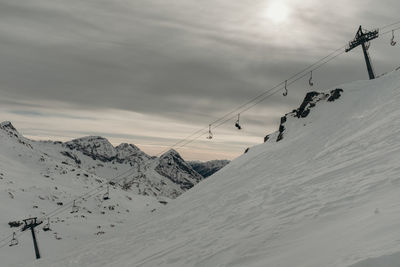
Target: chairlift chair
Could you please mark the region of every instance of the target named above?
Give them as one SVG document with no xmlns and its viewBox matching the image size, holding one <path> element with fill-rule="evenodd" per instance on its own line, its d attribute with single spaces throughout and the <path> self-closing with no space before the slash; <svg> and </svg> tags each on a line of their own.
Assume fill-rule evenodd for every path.
<svg viewBox="0 0 400 267">
<path fill-rule="evenodd" d="M 235 124 L 235 127 L 239 130 L 243 129 L 242 128 L 240 124 L 240 114 L 238 114 L 238 116 L 237 120 Z"/>
<path fill-rule="evenodd" d="M 288 95 L 287 84 L 287 79 L 285 82 L 285 89 L 284 87 L 285 91 L 283 94 L 283 96 L 287 96 Z"/>
<path fill-rule="evenodd" d="M 50 219 L 49 217 L 47 222 L 43 227 L 43 231 L 47 232 L 47 231 L 51 230 L 50 227 Z"/>
<path fill-rule="evenodd" d="M 16 234 L 17 233 L 13 232 L 13 236 L 10 242 L 9 246 L 11 247 L 17 245 L 18 245 L 18 242 L 19 244 L 17 237 L 16 239 Z"/>
<path fill-rule="evenodd" d="M 211 123 L 209 126 L 209 136 L 208 134 L 207 139 L 211 139 L 210 140 L 213 138 L 213 134 L 211 130 Z"/>
<path fill-rule="evenodd" d="M 312 71 L 310 72 L 309 85 L 312 87 L 314 84 L 315 83 L 311 80 L 313 80 Z"/>
<path fill-rule="evenodd" d="M 392 30 L 392 34 L 391 43 L 390 41 L 391 46 L 395 46 L 397 42 L 395 41 L 394 40 L 395 36 L 394 35 L 394 30 Z"/>
</svg>

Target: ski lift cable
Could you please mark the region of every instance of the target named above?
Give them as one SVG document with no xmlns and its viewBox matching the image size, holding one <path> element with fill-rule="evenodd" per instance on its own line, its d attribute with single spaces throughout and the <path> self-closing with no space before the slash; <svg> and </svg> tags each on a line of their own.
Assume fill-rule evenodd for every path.
<svg viewBox="0 0 400 267">
<path fill-rule="evenodd" d="M 276 88 L 275 91 L 272 92 L 268 95 L 261 99 L 253 105 L 246 108 L 241 111 L 243 113 L 250 109 L 261 102 L 274 95 L 282 90 L 282 88 Z M 229 117 L 214 126 L 214 129 L 219 127 L 225 124 L 235 118 L 236 118 L 236 115 Z M 208 133 L 204 132 L 203 133 L 197 136 L 197 137 L 190 140 L 189 140 L 180 147 L 182 147 L 194 142 L 195 141 L 202 137 L 203 137 Z M 302 79 L 305 75 L 302 77 L 301 77 Z"/>
<path fill-rule="evenodd" d="M 128 170 L 118 175 L 111 179 L 106 182 L 104 182 L 97 187 L 91 190 L 90 190 L 83 194 L 75 198 L 75 200 L 80 200 L 89 199 L 94 196 L 107 189 L 108 188 L 103 186 L 107 184 L 109 184 L 108 185 L 113 182 L 117 183 L 121 180 L 126 178 L 133 174 L 135 171 L 135 169 L 128 169 Z M 58 214 L 72 207 L 74 200 L 72 200 L 66 204 L 62 207 L 56 209 L 50 212 L 45 214 L 43 217 L 51 217 L 55 216 L 55 213 Z"/>
<path fill-rule="evenodd" d="M 133 169 L 129 169 L 129 170 L 122 173 L 116 176 L 110 180 L 106 182 L 104 182 L 100 185 L 97 187 L 86 192 L 85 193 L 78 196 L 73 200 L 67 203 L 61 207 L 55 209 L 41 216 L 41 220 L 53 217 L 65 211 L 70 209 L 73 205 L 74 201 L 86 199 L 89 199 L 94 196 L 105 190 L 104 185 L 106 184 L 110 184 L 110 182 L 117 182 L 132 175 L 135 170 Z"/>
<path fill-rule="evenodd" d="M 379 34 L 381 35 L 385 35 L 391 33 L 393 32 L 391 31 L 395 31 L 400 29 L 400 26 L 389 30 Z"/>
<path fill-rule="evenodd" d="M 271 88 L 256 96 L 248 101 L 237 107 L 211 123 L 213 125 L 223 120 L 229 116 L 234 113 L 237 113 L 238 110 L 252 103 L 258 99 L 269 93 L 271 91 L 284 84 L 284 81 Z M 294 74 L 287 79 L 289 81 L 304 73 L 305 72 L 309 72 L 311 68 L 317 65 L 327 59 L 333 56 L 335 56 L 335 54 L 342 51 L 347 45 L 345 45 L 335 50 L 326 56 L 320 59 L 302 70 Z M 203 131 L 208 128 L 206 128 L 206 127 L 196 131 L 183 139 L 170 146 L 168 150 L 164 150 L 157 155 L 160 155 L 166 152 L 171 148 L 178 146 L 180 144 L 185 142 L 186 140 Z"/>
<path fill-rule="evenodd" d="M 228 117 L 231 119 L 229 116 L 232 114 L 237 114 L 238 110 L 242 109 L 268 94 L 270 92 L 284 85 L 284 81 L 258 95 L 248 101 L 237 107 L 211 123 L 211 125 L 217 124 L 218 122 L 223 121 Z M 188 140 L 190 141 L 194 135 L 198 135 L 193 139 L 197 139 L 205 135 L 203 132 L 209 127 L 205 127 L 199 130 L 198 130 L 174 144 L 167 149 L 159 153 L 158 156 L 166 152 L 170 149 L 175 147 L 179 148 L 185 145 Z M 300 71 L 296 73 L 287 79 L 289 81 L 295 78 L 301 74 L 305 72 L 309 72 L 311 68 L 317 65 L 327 59 L 333 56 L 344 49 L 346 45 L 335 50 L 326 56 L 317 61 Z"/>
<path fill-rule="evenodd" d="M 237 113 L 237 110 L 244 107 L 248 105 L 267 94 L 271 91 L 283 85 L 284 85 L 285 81 L 283 81 L 278 84 L 258 95 L 241 105 L 231 111 L 231 112 L 227 113 L 223 116 L 216 120 L 211 123 L 212 124 L 218 123 L 220 121 L 225 119 L 225 118 L 233 113 Z M 305 72 L 309 72 L 311 68 L 312 68 L 325 60 L 330 57 L 334 55 L 345 48 L 347 46 L 345 45 L 335 50 L 326 56 L 317 61 L 300 71 L 291 76 L 286 80 L 289 81 L 295 78 Z"/>
<path fill-rule="evenodd" d="M 61 207 L 59 207 L 51 211 L 44 214 L 40 217 L 40 221 L 41 220 L 48 218 L 54 217 L 55 215 L 65 211 L 72 207 L 75 201 L 79 200 L 88 199 L 101 192 L 105 190 L 104 186 L 105 184 L 109 184 L 112 182 L 116 182 L 120 180 L 121 179 L 126 178 L 130 175 L 132 175 L 135 170 L 133 169 L 128 169 L 128 170 L 122 173 L 117 175 L 111 179 L 106 182 L 104 182 L 97 187 L 94 188 L 78 196 L 72 200 L 68 202 Z"/>
<path fill-rule="evenodd" d="M 275 86 L 242 105 L 237 108 L 226 114 L 222 117 L 216 120 L 211 123 L 216 128 L 226 123 L 236 117 L 236 113 L 234 116 L 229 116 L 236 112 L 243 113 L 247 111 L 283 89 L 282 85 L 286 84 L 284 81 L 279 84 Z M 303 70 L 290 77 L 288 80 L 287 86 L 291 85 L 301 79 L 308 75 L 309 75 L 310 71 L 315 71 L 346 52 L 342 50 L 347 46 L 342 46 L 320 60 L 311 65 Z M 177 147 L 177 149 L 185 146 L 191 143 L 204 136 L 206 133 L 200 131 L 204 131 L 206 128 L 202 129 L 197 131 L 190 136 L 191 137 L 198 133 L 198 135 L 192 139 L 188 140 L 188 137 L 180 141 L 181 145 Z M 392 30 L 387 31 L 380 34 L 385 35 L 392 32 Z M 400 29 L 400 27 L 393 29 L 395 30 Z M 222 123 L 215 124 L 220 121 Z M 273 94 L 266 94 L 271 92 Z M 303 72 L 308 71 L 305 73 Z"/>
<path fill-rule="evenodd" d="M 284 87 L 278 87 L 273 91 L 269 94 L 259 99 L 251 105 L 245 108 L 240 110 L 241 114 L 247 111 L 272 96 L 281 91 Z M 217 124 L 214 124 L 214 129 L 219 127 L 225 124 L 235 118 L 236 118 L 237 114 L 234 115 L 229 117 L 222 121 Z M 325 61 L 318 66 L 313 69 L 313 71 L 314 71 L 320 68 L 336 58 L 341 55 L 345 53 L 344 51 L 339 54 Z M 197 140 L 207 134 L 208 133 L 204 132 L 191 140 L 187 140 L 181 147 L 185 146 Z M 303 78 L 309 75 L 309 73 L 308 72 L 298 77 L 298 78 L 292 81 L 287 83 L 287 86 L 294 84 L 294 83 Z"/>
<path fill-rule="evenodd" d="M 279 87 L 281 88 L 277 88 L 269 94 L 255 102 L 251 105 L 241 110 L 240 113 L 243 113 L 247 111 L 260 103 L 264 101 L 275 94 L 283 89 L 285 87 Z M 342 54 L 346 53 L 344 52 L 341 53 L 324 62 L 315 68 L 314 67 L 313 71 L 318 69 L 325 65 L 329 62 L 333 60 Z M 310 74 L 306 73 L 292 81 L 287 83 L 287 86 L 294 84 L 294 83 Z M 221 123 L 213 127 L 216 128 L 220 126 L 223 125 L 226 121 L 224 121 L 224 123 Z M 236 117 L 235 116 L 231 116 L 227 121 L 228 121 L 232 119 Z"/>
<path fill-rule="evenodd" d="M 400 21 L 398 21 L 384 26 L 379 27 L 379 29 L 383 30 L 383 29 L 391 27 L 395 25 L 400 24 Z"/>
<path fill-rule="evenodd" d="M 104 182 L 97 187 L 77 197 L 73 200 L 69 202 L 62 207 L 60 207 L 50 212 L 43 215 L 42 218 L 53 217 L 71 208 L 74 202 L 74 200 L 86 200 L 92 198 L 92 197 L 97 195 L 108 188 L 103 186 L 107 184 L 109 185 L 113 182 L 115 182 L 116 183 L 123 179 L 124 179 L 135 173 L 135 169 L 132 168 L 118 175 L 106 182 Z"/>
<path fill-rule="evenodd" d="M 0 244 L 1 243 L 5 241 L 9 241 L 10 239 L 11 237 L 12 239 L 13 234 L 11 234 L 9 235 L 4 238 L 0 240 Z"/>
<path fill-rule="evenodd" d="M 56 209 L 43 215 L 42 218 L 54 217 L 54 216 L 59 214 L 65 211 L 65 210 L 69 210 L 77 200 L 89 199 L 94 196 L 105 190 L 104 185 L 106 184 L 110 184 L 110 182 L 118 182 L 118 181 L 128 177 L 136 170 L 132 169 L 131 169 L 121 174 L 91 190 L 88 191 L 81 195 L 77 197 L 73 200 L 64 205 L 63 206 Z"/>
<path fill-rule="evenodd" d="M 287 80 L 291 82 L 287 85 L 293 84 L 291 80 L 295 79 L 297 81 L 298 76 L 301 75 L 300 79 L 304 77 L 303 73 L 305 72 L 309 73 L 310 70 L 313 71 L 319 68 L 311 69 L 315 66 L 322 62 L 323 65 L 327 63 L 323 61 L 329 59 L 330 57 L 335 58 L 343 53 L 343 49 L 348 45 L 345 45 L 335 50 L 326 56 L 317 61 L 300 71 L 296 73 L 287 79 Z M 238 112 L 241 108 L 245 108 L 246 106 L 251 104 L 259 99 L 264 97 L 265 95 L 284 84 L 284 81 L 258 95 L 241 105 L 237 107 L 211 123 L 213 125 L 229 117 L 228 122 L 231 118 L 230 115 Z M 209 127 L 205 127 L 199 130 L 198 130 L 169 147 L 168 150 L 165 150 L 159 153 L 158 156 L 168 151 L 169 149 L 177 147 L 178 148 L 185 146 L 187 141 L 189 140 L 189 144 L 193 136 L 197 136 L 193 139 L 197 139 L 205 135 L 203 131 Z M 400 21 L 393 23 L 379 28 L 382 29 L 381 30 L 395 25 L 400 24 Z M 385 35 L 393 31 L 391 30 L 381 33 L 381 35 Z M 398 30 L 400 27 L 393 29 L 394 30 Z M 338 54 L 336 53 L 341 52 Z M 253 107 L 253 105 L 250 106 Z"/>
</svg>

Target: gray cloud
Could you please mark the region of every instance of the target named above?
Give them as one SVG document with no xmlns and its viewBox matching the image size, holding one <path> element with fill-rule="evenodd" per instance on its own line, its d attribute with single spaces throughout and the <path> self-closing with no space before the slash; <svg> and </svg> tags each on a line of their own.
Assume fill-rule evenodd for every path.
<svg viewBox="0 0 400 267">
<path fill-rule="evenodd" d="M 152 0 L 117 1 L 93 0 L 38 0 L 34 1 L 14 0 L 0 0 L 0 84 L 1 104 L 15 111 L 16 102 L 21 116 L 48 112 L 60 103 L 74 110 L 105 112 L 112 110 L 125 110 L 184 123 L 189 121 L 200 126 L 205 125 L 256 95 L 273 86 L 349 41 L 354 35 L 359 23 L 372 28 L 399 20 L 397 13 L 400 3 L 394 0 L 374 1 L 344 1 L 286 0 L 290 7 L 290 20 L 282 25 L 275 25 L 262 15 L 271 0 L 255 1 L 246 0 L 233 2 L 226 0 L 201 1 L 179 0 L 158 1 Z M 314 78 L 318 89 L 326 89 L 337 84 L 367 77 L 361 52 L 357 51 L 342 56 L 335 61 L 315 72 Z M 372 43 L 371 52 L 377 72 L 384 72 L 394 68 L 398 63 L 399 49 L 388 46 L 388 35 Z M 290 110 L 297 105 L 308 89 L 306 78 L 290 87 L 289 98 L 284 98 L 279 94 L 262 104 L 261 112 Z M 255 135 L 259 123 L 267 128 L 276 123 L 278 115 L 261 117 L 254 111 L 249 111 L 248 117 L 258 118 L 249 120 L 254 129 L 251 133 Z M 140 141 L 140 135 L 127 134 Z"/>
</svg>

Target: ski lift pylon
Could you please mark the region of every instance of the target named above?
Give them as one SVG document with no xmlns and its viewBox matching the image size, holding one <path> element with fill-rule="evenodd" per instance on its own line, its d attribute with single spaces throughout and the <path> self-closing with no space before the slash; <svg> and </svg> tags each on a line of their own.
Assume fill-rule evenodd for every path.
<svg viewBox="0 0 400 267">
<path fill-rule="evenodd" d="M 313 80 L 313 76 L 312 72 L 313 74 L 312 70 L 310 73 L 309 84 L 311 87 L 315 84 L 314 83 L 312 80 Z"/>
<path fill-rule="evenodd" d="M 283 94 L 283 96 L 287 96 L 288 95 L 287 84 L 287 80 L 285 80 L 285 89 L 284 87 L 285 91 Z"/>
<path fill-rule="evenodd" d="M 18 245 L 18 242 L 19 244 L 17 237 L 16 239 L 16 234 L 17 233 L 13 232 L 13 236 L 10 242 L 9 246 L 11 247 L 17 245 Z"/>
<path fill-rule="evenodd" d="M 207 139 L 212 139 L 213 137 L 213 135 L 211 129 L 211 124 L 209 124 L 209 134 L 208 132 L 209 136 L 208 134 Z"/>
<path fill-rule="evenodd" d="M 235 127 L 239 130 L 243 129 L 242 128 L 240 124 L 240 114 L 239 112 L 237 119 L 236 124 L 235 122 Z"/>
<path fill-rule="evenodd" d="M 392 30 L 392 34 L 391 43 L 390 41 L 391 46 L 395 46 L 397 42 L 395 41 L 394 40 L 395 36 L 394 35 L 394 30 Z"/>
</svg>

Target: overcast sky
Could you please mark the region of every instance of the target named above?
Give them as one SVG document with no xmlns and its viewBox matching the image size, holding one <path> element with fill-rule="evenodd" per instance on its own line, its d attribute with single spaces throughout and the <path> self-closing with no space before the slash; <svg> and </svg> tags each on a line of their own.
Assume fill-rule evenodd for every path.
<svg viewBox="0 0 400 267">
<path fill-rule="evenodd" d="M 9 120 L 25 135 L 34 139 L 68 140 L 87 135 L 102 135 L 115 144 L 123 142 L 133 143 L 154 156 L 189 134 L 208 125 L 207 124 L 352 40 L 360 23 L 366 28 L 376 28 L 399 20 L 400 1 L 340 0 L 239 0 L 0 0 L 0 121 Z M 276 130 L 280 116 L 298 106 L 305 94 L 310 89 L 306 78 L 289 87 L 289 94 L 286 98 L 280 93 L 241 115 L 243 130 L 239 132 L 233 126 L 234 120 L 215 130 L 213 141 L 203 138 L 179 150 L 186 159 L 231 159 L 241 154 L 246 147 L 260 143 L 266 134 Z M 357 49 L 341 56 L 314 73 L 315 90 L 326 90 L 345 82 L 368 78 L 361 50 Z M 389 71 L 400 65 L 400 46 L 390 47 L 390 34 L 372 42 L 370 51 L 377 74 Z M 271 14 L 271 8 L 278 2 L 285 7 L 284 14 Z M 400 44 L 400 29 L 397 38 Z"/>
</svg>

